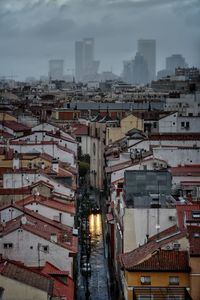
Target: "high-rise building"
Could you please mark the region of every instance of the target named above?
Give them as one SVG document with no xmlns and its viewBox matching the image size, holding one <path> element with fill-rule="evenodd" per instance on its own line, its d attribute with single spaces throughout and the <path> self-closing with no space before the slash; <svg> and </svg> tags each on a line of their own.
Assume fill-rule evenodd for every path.
<svg viewBox="0 0 200 300">
<path fill-rule="evenodd" d="M 127 83 L 132 84 L 133 82 L 133 60 L 125 60 L 127 61 L 123 61 L 123 80 Z"/>
<path fill-rule="evenodd" d="M 170 75 L 173 74 L 175 74 L 175 69 L 178 68 L 186 68 L 188 66 L 186 62 L 184 57 L 180 54 L 175 54 L 171 55 L 172 56 L 166 58 L 166 70 L 170 71 Z"/>
<path fill-rule="evenodd" d="M 54 60 L 50 60 L 49 63 L 49 79 L 52 80 L 63 80 L 64 70 L 64 60 L 60 59 L 56 59 Z"/>
<path fill-rule="evenodd" d="M 138 41 L 138 51 L 144 58 L 148 66 L 148 82 L 150 82 L 155 79 L 156 73 L 156 40 L 147 40 L 141 39 L 139 40 Z"/>
<path fill-rule="evenodd" d="M 75 76 L 77 81 L 81 81 L 81 79 L 83 75 L 83 42 L 81 41 L 76 41 L 75 44 Z"/>
<path fill-rule="evenodd" d="M 148 82 L 149 76 L 148 69 L 148 65 L 146 61 L 143 56 L 138 51 L 135 56 L 135 58 L 133 64 L 133 84 L 139 85 L 142 84 L 147 84 Z"/>
<path fill-rule="evenodd" d="M 146 61 L 143 56 L 138 51 L 135 56 L 134 60 L 126 61 L 123 62 L 123 78 L 126 83 L 137 85 L 146 84 L 148 83 L 149 76 L 148 71 L 148 66 Z"/>
<path fill-rule="evenodd" d="M 99 61 L 95 61 L 94 58 L 94 39 L 92 38 L 85 38 L 81 41 L 76 41 L 75 44 L 75 72 L 76 80 L 81 81 L 87 80 L 91 80 L 92 76 L 97 74 L 99 66 Z"/>
</svg>

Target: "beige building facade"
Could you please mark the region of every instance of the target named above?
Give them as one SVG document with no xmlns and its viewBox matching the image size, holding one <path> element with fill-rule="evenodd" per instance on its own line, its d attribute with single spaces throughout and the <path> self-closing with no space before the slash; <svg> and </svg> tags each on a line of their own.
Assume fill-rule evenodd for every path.
<svg viewBox="0 0 200 300">
<path fill-rule="evenodd" d="M 120 139 L 124 138 L 126 133 L 130 130 L 134 128 L 138 129 L 143 131 L 144 127 L 143 120 L 137 117 L 132 114 L 131 114 L 127 116 L 120 121 L 120 127 L 107 127 L 106 130 L 106 145 L 110 144 Z"/>
</svg>

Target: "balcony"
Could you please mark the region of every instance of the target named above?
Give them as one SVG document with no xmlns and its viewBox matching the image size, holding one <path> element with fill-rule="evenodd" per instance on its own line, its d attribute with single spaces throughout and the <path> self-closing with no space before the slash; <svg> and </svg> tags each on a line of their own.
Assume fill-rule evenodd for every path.
<svg viewBox="0 0 200 300">
<path fill-rule="evenodd" d="M 192 299 L 188 292 L 186 288 L 182 287 L 138 287 L 134 288 L 133 289 L 133 300 L 144 300 L 142 299 L 149 300 L 192 300 Z"/>
</svg>

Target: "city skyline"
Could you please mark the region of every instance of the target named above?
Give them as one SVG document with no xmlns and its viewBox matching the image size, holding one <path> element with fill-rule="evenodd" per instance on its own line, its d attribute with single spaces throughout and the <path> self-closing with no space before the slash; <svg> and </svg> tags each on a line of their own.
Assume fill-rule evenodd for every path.
<svg viewBox="0 0 200 300">
<path fill-rule="evenodd" d="M 187 1 L 157 1 L 153 0 L 131 1 L 111 1 L 105 0 L 101 1 L 77 0 L 79 1 L 64 0 L 60 1 L 34 0 L 27 1 L 3 0 L 0 4 L 0 35 L 1 39 L 0 56 L 1 75 L 15 74 L 20 78 L 32 75 L 37 77 L 48 73 L 48 60 L 60 58 L 65 60 L 66 69 L 74 69 L 74 42 L 85 37 L 94 37 L 96 42 L 96 56 L 101 62 L 101 71 L 112 69 L 114 73 L 121 74 L 123 61 L 134 57 L 137 51 L 137 39 L 155 39 L 157 43 L 157 71 L 164 68 L 166 57 L 180 52 L 189 64 L 199 66 L 200 62 L 199 53 L 200 46 L 199 19 L 199 2 L 195 0 Z"/>
</svg>

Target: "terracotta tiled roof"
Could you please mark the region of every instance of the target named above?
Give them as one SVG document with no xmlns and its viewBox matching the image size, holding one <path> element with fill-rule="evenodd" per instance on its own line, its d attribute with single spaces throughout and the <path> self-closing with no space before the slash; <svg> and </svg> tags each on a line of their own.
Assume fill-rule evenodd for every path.
<svg viewBox="0 0 200 300">
<path fill-rule="evenodd" d="M 154 252 L 163 247 L 186 236 L 186 231 L 185 229 L 179 230 L 179 228 L 175 225 L 155 235 L 150 238 L 149 237 L 148 243 L 145 244 L 140 247 L 136 248 L 135 250 L 125 253 L 121 254 L 119 257 L 121 266 L 126 269 L 130 269 L 134 267 L 136 265 L 142 262 Z"/>
<path fill-rule="evenodd" d="M 27 220 L 26 224 L 22 224 L 21 221 L 22 215 L 6 223 L 6 227 L 0 224 L 0 231 L 3 236 L 18 229 L 19 227 L 45 239 L 51 242 L 51 234 L 55 234 L 57 237 L 57 244 L 65 248 L 74 253 L 78 252 L 77 251 L 77 238 L 73 235 L 72 228 L 54 221 L 53 221 L 26 208 L 23 208 L 23 212 Z M 22 209 L 19 205 L 13 204 L 12 206 L 18 209 Z"/>
<path fill-rule="evenodd" d="M 53 291 L 53 280 L 48 276 L 47 275 L 36 272 L 20 264 L 15 263 L 8 260 L 4 260 L 0 262 L 0 274 L 5 277 L 7 277 L 13 280 L 18 281 L 25 284 L 41 290 L 45 291 L 50 295 L 52 295 Z"/>
<path fill-rule="evenodd" d="M 75 205 L 73 204 L 64 203 L 48 198 L 46 198 L 40 195 L 40 196 L 35 197 L 32 195 L 29 196 L 22 200 L 17 201 L 16 204 L 21 206 L 25 205 L 25 206 L 32 203 L 38 203 L 41 205 L 65 212 L 72 214 L 75 214 Z"/>
<path fill-rule="evenodd" d="M 35 187 L 39 185 L 44 185 L 50 188 L 51 189 L 53 189 L 55 187 L 49 183 L 42 180 L 40 180 L 34 183 L 30 186 L 31 188 Z"/>
<path fill-rule="evenodd" d="M 177 140 L 200 140 L 200 133 L 168 133 L 164 133 L 160 134 L 159 133 L 155 134 L 151 134 L 148 139 L 149 140 Z"/>
<path fill-rule="evenodd" d="M 172 175 L 173 176 L 191 176 L 195 177 L 195 176 L 199 177 L 200 175 L 200 165 L 186 165 L 184 166 L 174 167 L 170 168 L 169 172 L 170 171 Z"/>
<path fill-rule="evenodd" d="M 73 130 L 73 134 L 75 134 L 77 136 L 84 135 L 88 135 L 88 133 L 89 127 L 87 125 L 83 124 L 75 124 Z"/>
<path fill-rule="evenodd" d="M 23 131 L 28 131 L 32 130 L 28 127 L 22 124 L 15 121 L 4 121 L 3 125 L 8 128 L 12 129 L 14 132 Z"/>
<path fill-rule="evenodd" d="M 154 253 L 153 252 L 151 257 L 138 264 L 133 265 L 130 267 L 126 268 L 127 270 L 132 271 L 139 271 L 137 270 L 144 271 L 189 271 L 188 252 L 186 251 L 165 250 L 164 250 L 159 250 Z"/>
<path fill-rule="evenodd" d="M 190 250 L 190 255 L 193 256 L 200 256 L 200 226 L 188 226 L 187 228 L 189 236 Z"/>
<path fill-rule="evenodd" d="M 31 190 L 30 187 L 25 187 L 21 188 L 15 188 L 17 189 L 9 188 L 0 188 L 0 195 L 25 195 L 30 194 Z"/>
<path fill-rule="evenodd" d="M 74 300 L 74 290 L 75 286 L 72 278 L 65 272 L 61 271 L 53 265 L 48 262 L 47 261 L 44 267 L 41 272 L 45 274 L 47 274 L 53 279 L 54 283 L 53 295 L 59 297 L 59 298 L 64 297 L 69 300 Z M 60 278 L 61 276 L 65 276 L 66 280 L 66 282 L 61 281 Z"/>
<path fill-rule="evenodd" d="M 5 131 L 0 130 L 0 136 L 1 136 L 5 138 L 13 138 L 15 137 L 11 134 Z"/>
</svg>

